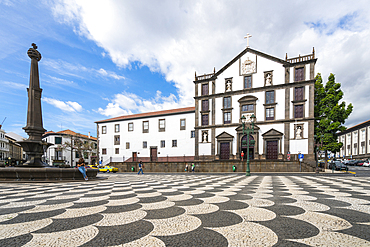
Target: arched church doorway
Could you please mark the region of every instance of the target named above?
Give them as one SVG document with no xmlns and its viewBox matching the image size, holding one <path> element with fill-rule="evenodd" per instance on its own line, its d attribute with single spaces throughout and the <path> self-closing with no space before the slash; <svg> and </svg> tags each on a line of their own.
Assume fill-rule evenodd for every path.
<svg viewBox="0 0 370 247">
<path fill-rule="evenodd" d="M 247 142 L 248 136 L 246 135 L 244 135 L 241 140 L 241 152 L 245 153 L 244 154 L 244 157 L 246 160 L 247 156 Z M 251 143 L 252 140 L 254 140 L 253 136 L 251 134 L 249 137 L 249 159 L 254 159 L 254 142 Z"/>
</svg>

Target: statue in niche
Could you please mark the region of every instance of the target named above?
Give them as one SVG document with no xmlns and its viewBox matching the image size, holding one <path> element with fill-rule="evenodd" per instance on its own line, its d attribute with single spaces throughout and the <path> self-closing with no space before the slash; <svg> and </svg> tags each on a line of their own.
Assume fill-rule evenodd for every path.
<svg viewBox="0 0 370 247">
<path fill-rule="evenodd" d="M 202 142 L 204 143 L 208 142 L 208 132 L 203 132 L 202 137 Z"/>
<path fill-rule="evenodd" d="M 302 139 L 302 127 L 301 126 L 297 126 L 296 129 L 296 139 Z"/>
<path fill-rule="evenodd" d="M 265 77 L 265 81 L 266 81 L 265 85 L 267 86 L 271 86 L 272 84 L 272 77 L 271 73 L 267 73 Z"/>
<path fill-rule="evenodd" d="M 229 91 L 231 91 L 231 82 L 232 81 L 228 80 L 226 82 L 226 92 Z"/>
</svg>

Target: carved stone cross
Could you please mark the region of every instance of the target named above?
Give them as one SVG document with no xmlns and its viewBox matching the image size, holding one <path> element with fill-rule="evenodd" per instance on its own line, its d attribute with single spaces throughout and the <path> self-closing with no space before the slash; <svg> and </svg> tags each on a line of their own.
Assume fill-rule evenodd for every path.
<svg viewBox="0 0 370 247">
<path fill-rule="evenodd" d="M 244 36 L 244 39 L 247 39 L 247 49 L 249 46 L 249 38 L 253 36 L 252 35 L 251 36 L 248 32 L 246 36 Z"/>
</svg>

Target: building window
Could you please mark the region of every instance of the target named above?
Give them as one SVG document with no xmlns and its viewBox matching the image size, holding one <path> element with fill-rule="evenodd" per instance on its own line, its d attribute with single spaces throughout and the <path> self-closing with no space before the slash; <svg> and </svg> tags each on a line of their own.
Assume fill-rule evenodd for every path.
<svg viewBox="0 0 370 247">
<path fill-rule="evenodd" d="M 164 132 L 165 130 L 165 119 L 159 119 L 159 132 Z"/>
<path fill-rule="evenodd" d="M 244 89 L 252 88 L 252 76 L 250 75 L 248 76 L 244 76 Z"/>
<path fill-rule="evenodd" d="M 55 144 L 62 144 L 62 137 L 55 137 Z"/>
<path fill-rule="evenodd" d="M 209 93 L 208 83 L 204 84 L 202 84 L 202 88 L 201 92 L 202 94 L 200 95 L 208 95 Z"/>
<path fill-rule="evenodd" d="M 195 131 L 191 131 L 191 138 L 195 138 Z"/>
<path fill-rule="evenodd" d="M 143 133 L 148 133 L 149 131 L 149 121 L 143 121 Z"/>
<path fill-rule="evenodd" d="M 126 149 L 130 149 L 130 142 L 126 142 Z"/>
<path fill-rule="evenodd" d="M 180 130 L 185 130 L 186 128 L 186 119 L 180 119 Z"/>
<path fill-rule="evenodd" d="M 80 158 L 79 152 L 76 152 L 75 154 L 75 158 Z M 105 148 L 105 153 L 102 154 L 106 154 L 106 150 Z M 104 150 L 104 149 L 103 148 L 103 150 Z"/>
<path fill-rule="evenodd" d="M 304 81 L 304 67 L 298 67 L 300 68 L 295 68 L 295 81 Z"/>
<path fill-rule="evenodd" d="M 304 100 L 304 87 L 296 87 L 295 90 L 295 94 L 294 92 L 295 98 L 294 96 L 295 101 L 299 101 Z"/>
<path fill-rule="evenodd" d="M 120 125 L 119 124 L 115 124 L 115 133 L 119 133 L 120 131 Z"/>
<path fill-rule="evenodd" d="M 295 105 L 294 108 L 295 118 L 301 118 L 305 117 L 303 115 L 303 105 Z"/>
<path fill-rule="evenodd" d="M 209 124 L 208 115 L 209 114 L 202 114 L 202 126 L 207 125 Z"/>
<path fill-rule="evenodd" d="M 120 145 L 120 135 L 115 135 L 114 138 L 114 145 Z"/>
<path fill-rule="evenodd" d="M 231 122 L 231 112 L 224 112 L 224 124 L 230 124 Z"/>
<path fill-rule="evenodd" d="M 132 123 L 128 123 L 128 131 L 133 131 L 134 129 L 134 124 Z"/>
<path fill-rule="evenodd" d="M 172 147 L 177 147 L 177 140 L 172 140 Z"/>
<path fill-rule="evenodd" d="M 165 146 L 165 140 L 161 140 L 161 148 L 164 148 Z"/>
<path fill-rule="evenodd" d="M 147 141 L 143 141 L 143 148 L 147 148 Z"/>
<path fill-rule="evenodd" d="M 106 148 L 102 148 L 102 154 L 105 155 L 107 154 L 107 149 Z M 78 154 L 78 152 L 75 153 Z M 77 157 L 76 156 L 76 158 L 77 158 Z"/>
<path fill-rule="evenodd" d="M 106 134 L 107 132 L 107 127 L 106 126 L 102 126 L 102 134 Z"/>
<path fill-rule="evenodd" d="M 254 112 L 254 105 L 252 104 L 246 104 L 248 105 L 243 105 L 242 108 L 242 112 Z"/>
<path fill-rule="evenodd" d="M 230 109 L 231 107 L 231 97 L 224 97 L 223 102 L 223 108 L 226 109 Z"/>
<path fill-rule="evenodd" d="M 274 120 L 274 108 L 266 108 L 266 120 Z"/>
<path fill-rule="evenodd" d="M 266 91 L 266 102 L 264 103 L 269 104 L 273 104 L 275 102 L 274 95 L 274 91 Z"/>
<path fill-rule="evenodd" d="M 115 148 L 115 154 L 119 154 L 119 148 Z"/>
<path fill-rule="evenodd" d="M 202 100 L 202 111 L 209 111 L 209 101 L 207 100 Z"/>
</svg>

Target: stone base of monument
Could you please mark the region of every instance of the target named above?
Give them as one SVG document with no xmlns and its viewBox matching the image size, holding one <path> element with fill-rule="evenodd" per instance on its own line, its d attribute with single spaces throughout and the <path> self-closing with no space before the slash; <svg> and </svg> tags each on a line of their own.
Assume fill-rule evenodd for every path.
<svg viewBox="0 0 370 247">
<path fill-rule="evenodd" d="M 31 168 L 23 167 L 8 167 L 6 168 L 0 168 L 0 182 L 3 181 L 51 181 L 49 182 L 58 181 L 85 181 L 82 175 L 77 168 L 61 168 L 51 167 L 43 168 L 29 167 Z M 87 177 L 91 180 L 104 179 L 97 177 L 98 170 L 93 169 L 86 169 Z"/>
</svg>

